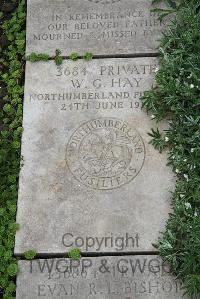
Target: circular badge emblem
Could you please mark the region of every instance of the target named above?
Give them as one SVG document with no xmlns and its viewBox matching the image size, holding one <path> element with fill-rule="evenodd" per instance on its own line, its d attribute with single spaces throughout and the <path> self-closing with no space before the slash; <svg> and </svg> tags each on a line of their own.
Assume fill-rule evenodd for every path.
<svg viewBox="0 0 200 299">
<path fill-rule="evenodd" d="M 111 4 L 122 1 L 120 0 L 88 0 L 88 1 L 99 4 L 99 3 L 102 4 Z"/>
<path fill-rule="evenodd" d="M 71 172 L 76 179 L 83 184 L 91 188 L 102 190 L 107 190 L 119 187 L 129 182 L 138 175 L 143 165 L 145 157 L 145 149 L 143 141 L 138 132 L 123 121 L 115 118 L 99 118 L 82 124 L 72 135 L 68 143 L 66 151 L 66 158 L 67 164 Z"/>
</svg>

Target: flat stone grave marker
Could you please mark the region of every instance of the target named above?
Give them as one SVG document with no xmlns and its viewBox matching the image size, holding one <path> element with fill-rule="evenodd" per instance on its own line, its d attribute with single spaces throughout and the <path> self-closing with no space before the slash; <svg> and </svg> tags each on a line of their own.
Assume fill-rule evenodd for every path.
<svg viewBox="0 0 200 299">
<path fill-rule="evenodd" d="M 17 221 L 20 225 L 20 229 L 17 233 L 15 253 L 19 254 L 31 248 L 35 248 L 38 253 L 65 253 L 70 247 L 78 247 L 84 252 L 126 252 L 151 251 L 155 250 L 151 243 L 158 241 L 159 232 L 163 230 L 170 210 L 169 205 L 170 192 L 174 185 L 174 178 L 170 169 L 166 166 L 167 158 L 165 153 L 161 154 L 149 144 L 150 139 L 148 133 L 152 125 L 152 121 L 141 108 L 140 96 L 153 85 L 153 76 L 158 61 L 154 58 L 117 58 L 112 59 L 98 59 L 87 62 L 80 60 L 76 62 L 65 61 L 58 68 L 53 61 L 37 63 L 27 63 L 26 74 L 22 147 L 23 166 L 20 175 Z"/>
<path fill-rule="evenodd" d="M 77 52 L 81 55 L 89 51 L 96 55 L 107 55 L 147 53 L 154 53 L 158 52 L 159 40 L 163 31 L 169 23 L 169 19 L 158 20 L 159 14 L 151 10 L 160 4 L 152 5 L 151 0 L 56 0 L 28 0 L 27 23 L 27 52 L 43 52 L 51 55 L 55 55 L 55 49 L 58 48 L 62 50 L 62 55 L 67 56 L 72 52 Z"/>
<path fill-rule="evenodd" d="M 183 295 L 184 291 L 181 290 L 181 283 L 173 278 L 169 273 L 168 266 L 162 262 L 160 258 L 156 256 L 128 256 L 118 257 L 114 257 L 106 257 L 84 258 L 79 261 L 74 261 L 67 259 L 51 259 L 45 260 L 23 261 L 19 261 L 19 272 L 17 280 L 17 299 L 23 299 L 52 298 L 63 299 L 67 298 L 76 299 L 139 299 L 183 299 L 181 298 L 189 299 Z"/>
</svg>

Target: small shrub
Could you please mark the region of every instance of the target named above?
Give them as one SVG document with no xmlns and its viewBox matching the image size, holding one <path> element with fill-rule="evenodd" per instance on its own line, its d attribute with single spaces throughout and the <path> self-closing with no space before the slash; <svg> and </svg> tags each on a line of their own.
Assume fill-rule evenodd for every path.
<svg viewBox="0 0 200 299">
<path fill-rule="evenodd" d="M 49 59 L 49 55 L 44 53 L 34 53 L 34 52 L 30 54 L 25 57 L 26 60 L 29 61 L 33 62 L 44 61 L 48 61 Z"/>
<path fill-rule="evenodd" d="M 76 248 L 72 249 L 68 252 L 68 257 L 75 260 L 80 260 L 81 258 L 81 253 L 80 249 Z"/>
<path fill-rule="evenodd" d="M 73 61 L 74 61 L 78 60 L 79 56 L 78 53 L 74 52 L 70 54 L 69 58 Z"/>
<path fill-rule="evenodd" d="M 84 56 L 82 57 L 87 61 L 88 61 L 92 60 L 93 56 L 93 54 L 89 52 L 86 52 Z"/>
<path fill-rule="evenodd" d="M 29 251 L 24 252 L 24 256 L 27 260 L 31 260 L 35 258 L 37 254 L 37 251 L 33 249 L 31 250 L 27 250 Z"/>
</svg>

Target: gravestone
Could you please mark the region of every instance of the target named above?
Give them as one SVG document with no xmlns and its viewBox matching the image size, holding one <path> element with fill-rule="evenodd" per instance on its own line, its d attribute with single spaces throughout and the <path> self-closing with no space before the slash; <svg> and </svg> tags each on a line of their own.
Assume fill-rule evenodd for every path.
<svg viewBox="0 0 200 299">
<path fill-rule="evenodd" d="M 153 12 L 152 9 L 159 6 L 159 4 L 152 5 L 151 0 L 55 0 L 27 0 L 27 52 L 42 52 L 50 54 L 51 56 L 55 54 L 55 49 L 58 48 L 62 50 L 62 54 L 66 56 L 75 51 L 82 55 L 86 52 L 91 52 L 96 55 L 110 55 L 110 56 L 122 54 L 126 55 L 130 54 L 157 53 L 158 51 L 159 40 L 163 31 L 169 22 L 166 18 L 162 20 L 158 19 L 159 15 L 157 12 Z"/>
<path fill-rule="evenodd" d="M 166 153 L 160 154 L 149 143 L 150 139 L 148 133 L 152 123 L 141 108 L 140 96 L 152 86 L 154 73 L 157 66 L 157 60 L 153 58 L 115 58 L 111 59 L 98 59 L 88 62 L 81 60 L 74 62 L 66 60 L 58 68 L 53 61 L 37 63 L 27 63 L 26 72 L 22 146 L 23 165 L 20 175 L 17 221 L 20 225 L 20 229 L 16 235 L 15 253 L 20 254 L 31 248 L 35 248 L 38 253 L 64 253 L 72 247 L 79 247 L 82 252 L 137 252 L 156 251 L 152 244 L 157 241 L 159 234 L 164 228 L 170 210 L 169 197 L 174 185 L 174 178 L 170 169 L 166 165 L 167 161 Z"/>
<path fill-rule="evenodd" d="M 142 256 L 105 257 L 84 258 L 79 261 L 74 261 L 66 259 L 57 259 L 26 261 L 19 261 L 19 272 L 17 282 L 17 299 L 27 299 L 52 298 L 63 299 L 67 298 L 76 299 L 159 299 L 189 299 L 183 295 L 184 291 L 181 288 L 181 283 L 173 278 L 169 273 L 169 269 L 167 265 L 162 262 L 157 256 Z"/>
</svg>

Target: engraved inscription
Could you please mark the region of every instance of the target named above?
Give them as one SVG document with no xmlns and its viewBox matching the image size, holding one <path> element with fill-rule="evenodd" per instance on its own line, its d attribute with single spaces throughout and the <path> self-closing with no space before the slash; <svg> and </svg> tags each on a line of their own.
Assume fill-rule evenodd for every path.
<svg viewBox="0 0 200 299">
<path fill-rule="evenodd" d="M 81 125 L 72 135 L 68 144 L 66 152 L 66 158 L 68 166 L 75 178 L 85 185 L 92 188 L 104 190 L 117 188 L 129 182 L 138 175 L 143 165 L 145 156 L 145 150 L 143 141 L 138 132 L 123 121 L 113 118 L 100 118 L 95 120 L 91 120 Z"/>
<path fill-rule="evenodd" d="M 126 40 L 127 38 L 140 37 L 146 38 L 147 37 L 157 37 L 167 25 L 169 23 L 165 20 L 159 20 L 159 13 L 157 13 L 150 11 L 137 10 L 127 11 L 122 8 L 119 11 L 112 11 L 102 12 L 94 11 L 87 13 L 83 12 L 77 13 L 72 13 L 68 14 L 61 11 L 55 13 L 45 12 L 45 27 L 37 32 L 31 32 L 30 35 L 33 40 L 42 42 L 52 41 L 56 40 L 57 41 L 61 40 L 66 41 L 70 40 L 73 41 L 81 41 L 89 38 L 93 40 L 101 41 L 112 40 L 116 46 L 118 40 Z M 40 24 L 44 18 L 43 13 L 40 9 L 35 16 L 35 18 Z M 105 0 L 102 4 L 108 4 Z"/>
<path fill-rule="evenodd" d="M 95 64 L 95 72 L 93 72 L 89 62 L 86 64 L 79 61 L 76 66 L 63 63 L 61 66 L 57 66 L 55 70 L 52 73 L 56 81 L 59 77 L 59 81 L 66 87 L 62 91 L 54 89 L 48 90 L 44 93 L 31 93 L 28 100 L 34 104 L 40 103 L 47 106 L 52 104 L 64 113 L 66 113 L 70 111 L 78 113 L 86 111 L 125 111 L 140 111 L 141 106 L 140 97 L 144 96 L 144 91 L 148 89 L 154 83 L 152 78 L 158 66 L 156 60 L 152 59 L 151 63 L 141 60 L 141 63 L 135 63 L 130 59 L 120 63 L 109 60 L 109 64 L 105 63 L 96 64 L 93 60 L 92 64 Z"/>
<path fill-rule="evenodd" d="M 138 298 L 151 299 L 159 298 L 166 299 L 178 299 L 182 298 L 189 299 L 183 295 L 182 284 L 179 280 L 173 278 L 169 273 L 169 266 L 163 262 L 156 256 L 149 257 L 145 256 L 139 257 L 125 256 L 123 257 L 117 257 L 107 258 L 103 257 L 97 258 L 84 258 L 79 261 L 60 259 L 36 260 L 28 262 L 21 261 L 21 265 L 26 263 L 26 270 L 22 268 L 20 272 L 20 278 L 19 283 L 21 287 L 19 292 L 24 292 L 24 288 L 29 295 L 31 287 L 33 295 L 28 298 L 33 299 L 44 297 L 49 298 L 65 298 L 78 299 L 76 298 L 86 299 L 90 298 L 95 299 L 103 298 L 128 299 L 134 299 Z M 17 299 L 21 299 L 21 293 L 18 293 Z M 26 281 L 30 283 L 23 284 L 23 289 L 21 284 Z"/>
<path fill-rule="evenodd" d="M 51 56 L 55 54 L 55 41 L 63 56 L 67 56 L 72 52 L 78 52 L 81 56 L 86 52 L 90 51 L 95 55 L 107 55 L 144 53 L 152 53 L 157 52 L 158 42 L 162 33 L 167 27 L 170 22 L 170 16 L 161 20 L 159 10 L 155 11 L 151 10 L 156 7 L 148 0 L 142 0 L 138 1 L 128 0 L 124 1 L 120 0 L 86 0 L 82 1 L 78 0 L 75 1 L 67 0 L 58 1 L 46 0 L 47 1 L 37 0 L 37 6 L 35 1 L 29 1 L 28 9 L 27 28 L 28 32 L 27 47 L 27 52 L 42 52 L 42 49 L 47 49 Z M 162 4 L 156 4 L 162 8 Z"/>
</svg>

